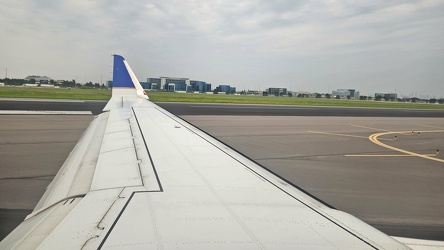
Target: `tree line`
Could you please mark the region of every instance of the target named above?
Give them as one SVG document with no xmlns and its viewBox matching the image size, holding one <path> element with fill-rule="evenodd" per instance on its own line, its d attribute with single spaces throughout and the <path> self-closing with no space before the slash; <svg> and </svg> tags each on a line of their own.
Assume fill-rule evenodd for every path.
<svg viewBox="0 0 444 250">
<path fill-rule="evenodd" d="M 37 83 L 35 79 L 28 80 L 24 79 L 4 78 L 5 79 L 0 79 L 0 82 L 4 83 L 6 85 L 16 86 L 20 86 L 24 84 L 51 84 L 51 85 L 63 87 L 68 88 L 94 88 L 99 89 L 99 88 L 103 89 L 106 88 L 105 84 L 93 83 L 91 81 L 84 84 L 77 83 L 74 79 L 70 81 L 68 80 L 60 81 L 56 81 L 52 80 L 44 82 L 38 82 Z"/>
</svg>

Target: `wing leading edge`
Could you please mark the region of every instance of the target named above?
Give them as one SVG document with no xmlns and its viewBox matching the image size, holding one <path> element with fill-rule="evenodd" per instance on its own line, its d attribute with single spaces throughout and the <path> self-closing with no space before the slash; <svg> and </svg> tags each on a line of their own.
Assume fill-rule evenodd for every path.
<svg viewBox="0 0 444 250">
<path fill-rule="evenodd" d="M 250 160 L 185 121 L 150 102 L 124 58 L 114 54 L 113 93 L 102 114 L 96 117 L 77 144 L 33 212 L 6 238 L 0 243 L 2 249 L 28 249 L 32 248 L 53 249 L 65 248 L 74 249 L 138 249 L 154 248 L 215 249 L 237 248 L 260 249 L 324 248 L 391 249 L 408 248 L 397 241 L 350 215 L 327 207 Z"/>
</svg>

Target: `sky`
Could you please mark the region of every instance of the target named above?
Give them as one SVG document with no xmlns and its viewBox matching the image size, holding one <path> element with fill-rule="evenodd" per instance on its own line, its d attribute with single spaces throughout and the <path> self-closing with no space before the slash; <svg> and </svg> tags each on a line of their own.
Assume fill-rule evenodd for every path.
<svg viewBox="0 0 444 250">
<path fill-rule="evenodd" d="M 0 78 L 20 78 L 30 75 L 45 75 L 57 80 L 69 80 L 74 79 L 78 82 L 104 82 L 112 77 L 112 53 L 124 56 L 140 81 L 159 76 L 182 77 L 209 82 L 213 88 L 221 84 L 233 85 L 239 89 L 264 90 L 269 87 L 284 87 L 294 91 L 329 93 L 336 89 L 352 88 L 364 95 L 372 95 L 376 92 L 390 92 L 405 96 L 428 95 L 432 97 L 444 97 L 444 0 L 438 0 L 327 0 L 323 1 L 311 0 L 216 0 L 167 0 L 159 1 L 87 0 L 65 1 L 41 0 L 0 0 Z"/>
</svg>

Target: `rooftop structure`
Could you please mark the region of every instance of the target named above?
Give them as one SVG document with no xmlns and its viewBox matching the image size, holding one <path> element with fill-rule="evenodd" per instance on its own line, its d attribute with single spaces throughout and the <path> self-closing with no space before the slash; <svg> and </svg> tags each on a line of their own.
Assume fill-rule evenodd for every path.
<svg viewBox="0 0 444 250">
<path fill-rule="evenodd" d="M 54 79 L 51 78 L 46 76 L 31 75 L 29 76 L 28 76 L 24 79 L 27 81 L 35 80 L 35 82 L 42 82 L 40 83 L 46 82 L 46 83 Z"/>
</svg>

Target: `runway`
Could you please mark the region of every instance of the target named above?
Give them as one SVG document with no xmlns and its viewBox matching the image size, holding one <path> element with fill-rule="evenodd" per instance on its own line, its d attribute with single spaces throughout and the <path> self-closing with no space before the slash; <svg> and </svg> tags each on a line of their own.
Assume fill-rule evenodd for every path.
<svg viewBox="0 0 444 250">
<path fill-rule="evenodd" d="M 185 115 L 215 115 L 219 116 L 223 115 L 246 116 L 325 116 L 358 117 L 439 117 L 444 118 L 444 110 L 429 110 L 401 109 L 379 108 L 367 108 L 345 107 L 330 107 L 308 106 L 273 105 L 239 104 L 212 104 L 190 103 L 168 103 L 158 103 L 162 108 L 166 109 L 175 114 L 180 116 Z"/>
<path fill-rule="evenodd" d="M 176 114 L 285 179 L 331 206 L 356 216 L 390 235 L 440 240 L 444 240 L 444 154 L 436 154 L 436 150 L 444 147 L 444 111 L 402 110 L 254 105 L 159 103 L 159 105 Z M 0 202 L 1 239 L 30 212 L 43 194 L 44 190 L 92 119 L 93 115 L 0 115 L 0 191 L 2 195 Z M 18 110 L 37 109 L 74 111 L 78 109 L 98 112 L 107 102 L 66 102 L 8 101 L 0 100 L 0 110 L 14 107 Z M 374 141 L 368 139 L 373 135 Z"/>
<path fill-rule="evenodd" d="M 161 107 L 179 116 L 188 115 L 211 115 L 258 116 L 337 116 L 360 117 L 439 117 L 444 118 L 444 110 L 429 110 L 376 108 L 331 107 L 307 106 L 273 105 L 239 104 L 224 104 L 190 103 L 163 102 L 157 104 Z M 107 101 L 87 101 L 65 100 L 50 100 L 46 99 L 42 100 L 34 99 L 12 99 L 0 98 L 0 110 L 40 110 L 63 111 L 91 111 L 95 116 L 101 112 Z"/>
<path fill-rule="evenodd" d="M 94 101 L 72 100 L 45 99 L 15 99 L 0 98 L 0 110 L 21 110 L 54 111 L 90 111 L 94 115 L 100 114 L 108 101 Z"/>
</svg>

